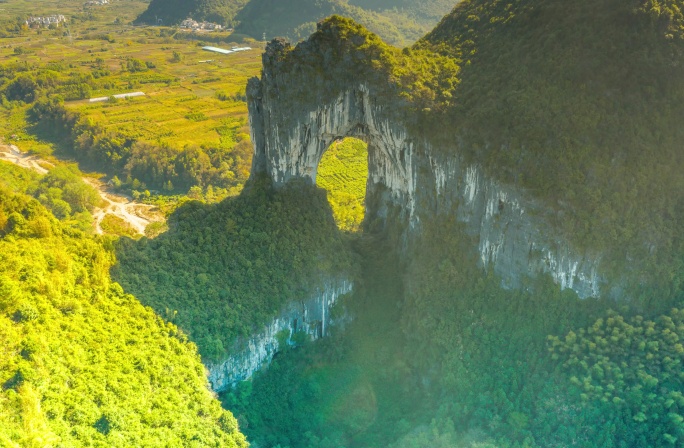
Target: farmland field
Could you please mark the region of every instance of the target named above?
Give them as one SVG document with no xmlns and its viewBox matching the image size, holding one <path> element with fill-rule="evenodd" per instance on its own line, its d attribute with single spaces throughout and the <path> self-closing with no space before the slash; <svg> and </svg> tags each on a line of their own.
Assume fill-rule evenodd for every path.
<svg viewBox="0 0 684 448">
<path fill-rule="evenodd" d="M 365 204 L 366 186 L 368 175 L 367 145 L 363 141 L 352 138 L 348 138 L 341 141 L 334 142 L 324 154 L 319 165 L 316 182 L 318 186 L 327 190 L 329 201 L 333 210 L 333 215 L 339 228 L 346 231 L 358 231 L 363 220 L 365 211 Z"/>
<path fill-rule="evenodd" d="M 96 26 L 99 31 L 103 31 L 108 28 L 114 29 L 121 28 L 121 25 L 131 22 L 139 14 L 146 9 L 149 2 L 142 0 L 117 0 L 101 6 L 84 6 L 85 1 L 71 0 L 13 0 L 0 3 L 0 16 L 8 20 L 12 20 L 17 17 L 23 18 L 29 15 L 38 16 L 60 14 L 77 19 L 71 27 L 76 31 Z"/>
<path fill-rule="evenodd" d="M 261 42 L 238 42 L 251 46 L 253 50 L 226 55 L 202 51 L 203 39 L 211 40 L 212 45 L 228 48 L 236 43 L 215 41 L 230 38 L 227 33 L 192 36 L 173 28 L 130 26 L 129 22 L 147 7 L 147 3 L 135 0 L 123 0 L 96 7 L 84 7 L 81 1 L 8 2 L 0 4 L 2 39 L 0 47 L 0 94 L 14 80 L 27 74 L 37 83 L 35 99 L 62 100 L 65 112 L 78 119 L 70 122 L 71 128 L 42 118 L 31 120 L 33 99 L 21 102 L 3 100 L 0 110 L 0 138 L 48 158 L 52 155 L 76 159 L 89 169 L 131 180 L 124 186 L 139 189 L 147 184 L 166 193 L 185 193 L 192 185 L 205 189 L 212 184 L 232 194 L 239 190 L 249 174 L 251 154 L 244 89 L 248 78 L 260 74 Z M 158 159 L 159 147 L 177 166 L 199 156 L 205 175 L 183 175 L 178 167 L 164 172 L 155 164 L 169 161 L 127 161 L 136 142 L 156 150 L 147 152 L 150 158 Z M 29 28 L 20 24 L 27 15 L 63 14 L 68 22 L 55 28 Z M 93 103 L 88 98 L 111 96 L 136 91 L 144 92 L 144 96 Z M 113 150 L 95 141 L 104 138 Z M 179 157 L 184 151 L 193 157 Z M 145 169 L 155 171 L 152 177 Z"/>
</svg>

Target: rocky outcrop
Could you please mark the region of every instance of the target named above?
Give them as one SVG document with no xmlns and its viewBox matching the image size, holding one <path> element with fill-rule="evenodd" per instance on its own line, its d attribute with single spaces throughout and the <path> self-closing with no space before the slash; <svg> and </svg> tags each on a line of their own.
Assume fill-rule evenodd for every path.
<svg viewBox="0 0 684 448">
<path fill-rule="evenodd" d="M 438 158 L 428 156 L 430 169 L 423 172 L 428 177 L 422 184 L 431 181 L 435 184 L 424 194 L 434 196 L 432 213 L 455 213 L 460 221 L 465 223 L 467 232 L 476 237 L 478 242 L 479 262 L 486 267 L 491 266 L 502 279 L 505 287 L 519 287 L 522 277 L 548 273 L 562 289 L 571 288 L 582 298 L 599 296 L 602 279 L 599 273 L 600 256 L 577 252 L 555 232 L 545 218 L 548 213 L 541 205 L 522 194 L 487 177 L 477 166 L 464 164 L 457 156 Z"/>
<path fill-rule="evenodd" d="M 325 336 L 332 325 L 338 324 L 345 316 L 334 318 L 331 311 L 338 299 L 352 290 L 352 283 L 346 280 L 330 282 L 324 285 L 310 299 L 288 304 L 278 316 L 258 333 L 246 340 L 237 341 L 231 355 L 226 359 L 218 363 L 208 363 L 207 367 L 209 372 L 208 377 L 213 389 L 218 392 L 225 390 L 235 385 L 239 382 L 249 379 L 253 374 L 264 366 L 269 364 L 273 357 L 278 352 L 281 343 L 294 344 L 293 338 L 302 337 L 317 339 Z"/>
<path fill-rule="evenodd" d="M 293 50 L 282 41 L 274 41 L 266 48 L 262 78 L 249 80 L 248 96 L 252 137 L 255 146 L 253 173 L 266 173 L 276 185 L 282 185 L 294 178 L 304 178 L 314 182 L 321 157 L 333 141 L 351 136 L 363 139 L 368 143 L 369 161 L 369 177 L 367 187 L 367 217 L 384 219 L 389 208 L 397 208 L 410 233 L 419 234 L 420 224 L 440 214 L 453 213 L 464 223 L 468 233 L 477 239 L 481 265 L 494 268 L 502 278 L 506 287 L 517 287 L 524 277 L 548 272 L 562 288 L 572 288 L 580 297 L 599 296 L 602 280 L 599 270 L 600 255 L 576 251 L 555 232 L 546 216 L 547 210 L 533 199 L 486 176 L 479 166 L 465 163 L 460 155 L 461 143 L 457 140 L 446 142 L 423 135 L 402 114 L 403 103 L 396 96 L 388 95 L 386 86 L 373 81 L 330 70 L 324 83 L 293 78 L 291 73 L 298 73 L 298 69 L 290 67 L 283 73 L 283 62 Z M 304 84 L 307 92 L 297 94 Z"/>
</svg>

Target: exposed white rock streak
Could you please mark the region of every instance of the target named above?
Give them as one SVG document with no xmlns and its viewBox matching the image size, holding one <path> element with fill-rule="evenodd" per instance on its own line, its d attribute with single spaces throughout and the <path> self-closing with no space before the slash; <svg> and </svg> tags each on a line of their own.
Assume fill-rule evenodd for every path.
<svg viewBox="0 0 684 448">
<path fill-rule="evenodd" d="M 334 141 L 351 136 L 364 139 L 369 144 L 369 186 L 382 185 L 387 189 L 393 200 L 406 206 L 411 216 L 415 210 L 415 189 L 414 146 L 405 130 L 383 117 L 383 109 L 371 100 L 368 89 L 364 84 L 340 94 L 331 104 L 325 104 L 302 114 L 302 120 L 291 129 L 282 129 L 280 111 L 272 101 L 261 102 L 264 138 L 253 136 L 254 141 L 263 141 L 263 154 L 267 161 L 268 172 L 276 184 L 281 185 L 293 178 L 307 178 L 315 183 L 318 165 L 323 154 Z"/>
<path fill-rule="evenodd" d="M 396 205 L 403 211 L 411 232 L 419 232 L 421 222 L 427 222 L 436 214 L 453 213 L 464 223 L 468 233 L 477 238 L 481 266 L 491 268 L 501 276 L 506 287 L 519 287 L 525 276 L 534 276 L 541 272 L 548 273 L 563 288 L 572 288 L 581 297 L 598 296 L 602 279 L 598 273 L 600 257 L 596 254 L 580 254 L 563 241 L 544 217 L 546 212 L 543 206 L 522 192 L 500 184 L 487 176 L 478 165 L 465 165 L 459 155 L 459 142 L 447 147 L 435 147 L 423 137 L 416 140 L 399 121 L 393 120 L 390 108 L 372 95 L 365 83 L 346 90 L 327 104 L 301 105 L 283 104 L 276 88 L 263 81 L 260 87 L 261 96 L 250 105 L 250 120 L 259 123 L 259 135 L 255 135 L 255 159 L 264 161 L 260 169 L 268 173 L 278 186 L 293 178 L 306 178 L 315 182 L 318 165 L 323 154 L 334 140 L 350 136 L 362 138 L 368 142 L 369 166 L 368 197 L 382 191 L 381 201 L 375 201 L 374 210 L 367 210 L 367 216 L 383 217 L 388 205 Z"/>
<path fill-rule="evenodd" d="M 487 177 L 477 165 L 470 165 L 463 168 L 460 158 L 453 156 L 438 159 L 430 156 L 430 164 L 434 179 L 434 193 L 437 197 L 437 208 L 443 212 L 456 213 L 459 220 L 465 223 L 468 233 L 477 237 L 480 262 L 484 267 L 491 267 L 503 278 L 505 287 L 518 287 L 522 278 L 540 272 L 548 273 L 561 288 L 572 288 L 583 298 L 600 295 L 601 278 L 598 273 L 600 258 L 597 254 L 581 254 L 575 251 L 555 233 L 544 218 L 544 207 L 532 199 Z M 429 151 L 433 153 L 453 154 L 453 151 Z"/>
<path fill-rule="evenodd" d="M 207 363 L 209 381 L 215 391 L 222 391 L 234 386 L 239 382 L 248 379 L 257 371 L 270 362 L 279 349 L 278 336 L 284 332 L 293 335 L 298 332 L 303 332 L 313 339 L 325 336 L 330 326 L 339 323 L 331 315 L 331 309 L 340 296 L 351 292 L 353 284 L 345 280 L 328 283 L 316 294 L 308 300 L 290 303 L 285 308 L 273 321 L 246 341 L 238 341 L 231 355 L 226 359 L 218 363 Z M 292 344 L 291 337 L 286 342 Z"/>
</svg>

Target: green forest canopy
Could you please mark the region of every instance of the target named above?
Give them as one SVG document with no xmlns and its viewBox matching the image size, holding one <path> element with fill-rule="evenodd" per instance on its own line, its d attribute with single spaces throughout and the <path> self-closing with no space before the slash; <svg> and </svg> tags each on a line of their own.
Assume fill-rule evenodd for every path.
<svg viewBox="0 0 684 448">
<path fill-rule="evenodd" d="M 33 189 L 42 198 L 41 188 L 48 187 L 47 206 L 56 206 L 61 197 L 68 201 L 68 192 L 82 187 L 66 173 L 56 172 L 42 178 L 0 161 L 0 345 L 0 443 L 4 446 L 169 446 L 204 446 L 247 447 L 245 438 L 239 433 L 235 419 L 212 397 L 195 346 L 172 324 L 165 322 L 110 280 L 108 271 L 115 260 L 109 240 L 94 238 L 68 213 L 59 220 L 38 201 L 24 193 Z"/>
<path fill-rule="evenodd" d="M 308 185 L 293 184 L 279 190 L 272 189 L 268 182 L 258 181 L 243 191 L 240 196 L 226 199 L 221 204 L 207 205 L 194 200 L 186 204 L 169 217 L 170 230 L 154 239 L 122 240 L 117 244 L 118 263 L 111 274 L 127 290 L 185 331 L 196 342 L 203 357 L 208 360 L 219 360 L 227 354 L 238 337 L 246 337 L 275 317 L 287 303 L 310 296 L 315 286 L 330 279 L 345 278 L 352 270 L 352 259 L 348 248 L 333 219 L 324 191 Z"/>
</svg>

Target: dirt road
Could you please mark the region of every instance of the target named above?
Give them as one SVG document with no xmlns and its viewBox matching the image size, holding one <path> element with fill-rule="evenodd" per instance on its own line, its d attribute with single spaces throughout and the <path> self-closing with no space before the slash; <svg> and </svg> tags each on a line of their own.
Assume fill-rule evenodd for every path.
<svg viewBox="0 0 684 448">
<path fill-rule="evenodd" d="M 0 159 L 8 161 L 22 167 L 34 170 L 41 174 L 45 174 L 49 171 L 46 167 L 54 166 L 52 164 L 41 160 L 41 159 L 36 156 L 31 156 L 26 153 L 21 152 L 15 145 L 0 145 Z"/>
<path fill-rule="evenodd" d="M 137 202 L 126 196 L 110 193 L 106 184 L 91 178 L 83 177 L 82 179 L 97 190 L 105 205 L 101 208 L 93 210 L 95 232 L 99 234 L 104 233 L 101 227 L 102 220 L 108 215 L 115 215 L 127 223 L 140 234 L 144 234 L 145 227 L 152 222 L 160 222 L 164 220 L 163 214 L 158 212 L 154 206 Z M 8 161 L 22 167 L 30 169 L 45 175 L 53 164 L 33 155 L 21 151 L 14 145 L 6 145 L 0 144 L 0 160 Z"/>
</svg>

